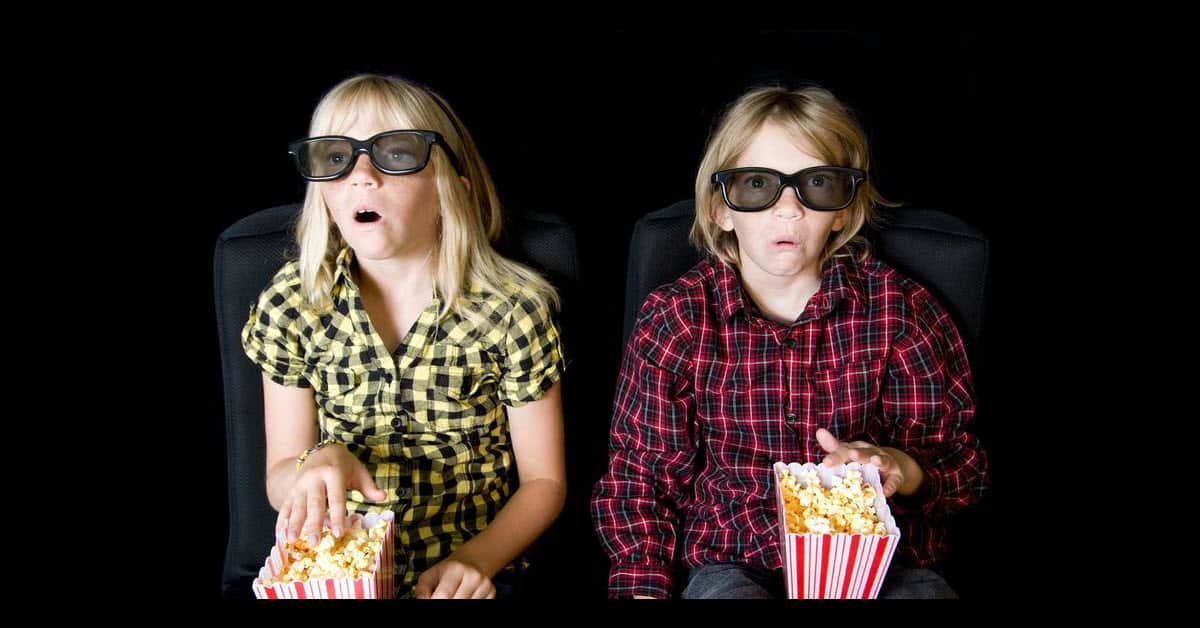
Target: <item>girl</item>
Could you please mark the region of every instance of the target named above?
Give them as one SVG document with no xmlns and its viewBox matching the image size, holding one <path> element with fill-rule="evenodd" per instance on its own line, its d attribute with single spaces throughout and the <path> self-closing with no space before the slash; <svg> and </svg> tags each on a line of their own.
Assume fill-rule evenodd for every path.
<svg viewBox="0 0 1200 628">
<path fill-rule="evenodd" d="M 530 269 L 498 256 L 489 243 L 500 234 L 501 212 L 491 178 L 469 134 L 444 100 L 431 91 L 398 78 L 364 75 L 343 81 L 323 97 L 313 114 L 309 137 L 289 147 L 301 176 L 309 182 L 297 230 L 299 259 L 284 264 L 252 308 L 242 336 L 245 353 L 263 369 L 268 497 L 289 540 L 302 536 L 315 543 L 328 511 L 333 535 L 342 535 L 347 512 L 395 511 L 397 596 L 474 598 L 495 597 L 498 583 L 512 579 L 523 563 L 517 557 L 555 520 L 564 502 L 565 479 L 559 378 L 564 366 L 551 310 L 558 298 L 549 284 Z"/>
</svg>

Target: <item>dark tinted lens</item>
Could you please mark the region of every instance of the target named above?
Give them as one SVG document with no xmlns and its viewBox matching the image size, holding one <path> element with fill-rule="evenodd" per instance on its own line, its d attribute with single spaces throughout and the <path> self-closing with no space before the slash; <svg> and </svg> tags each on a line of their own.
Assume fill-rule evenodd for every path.
<svg viewBox="0 0 1200 628">
<path fill-rule="evenodd" d="M 373 153 L 376 163 L 387 170 L 398 171 L 417 170 L 424 166 L 428 157 L 429 147 L 425 137 L 419 134 L 411 133 L 399 133 L 380 137 L 376 139 L 373 149 Z"/>
<path fill-rule="evenodd" d="M 846 172 L 835 170 L 818 170 L 805 171 L 801 176 L 800 184 L 802 195 L 810 207 L 818 209 L 825 208 L 837 208 L 846 205 L 850 200 L 854 187 L 852 175 Z"/>
<path fill-rule="evenodd" d="M 778 192 L 779 182 L 777 175 L 768 171 L 744 171 L 731 174 L 726 181 L 726 191 L 729 201 L 738 208 L 751 209 L 759 209 L 770 205 Z"/>
<path fill-rule="evenodd" d="M 319 177 L 331 176 L 339 173 L 345 169 L 351 164 L 353 155 L 353 147 L 347 142 L 343 140 L 315 140 L 302 143 L 298 151 L 298 162 L 303 173 L 308 176 Z"/>
</svg>

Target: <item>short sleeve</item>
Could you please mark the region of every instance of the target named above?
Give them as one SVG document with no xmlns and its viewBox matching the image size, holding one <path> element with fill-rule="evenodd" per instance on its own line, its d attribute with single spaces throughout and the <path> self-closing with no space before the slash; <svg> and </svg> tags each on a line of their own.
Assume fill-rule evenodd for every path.
<svg viewBox="0 0 1200 628">
<path fill-rule="evenodd" d="M 262 369 L 273 382 L 286 386 L 307 388 L 311 386 L 307 380 L 302 338 L 302 330 L 305 326 L 300 313 L 303 304 L 297 282 L 291 281 L 293 275 L 286 266 L 276 276 L 251 307 L 248 318 L 241 335 L 243 349 L 248 357 Z"/>
<path fill-rule="evenodd" d="M 504 338 L 505 357 L 499 395 L 502 402 L 507 406 L 514 407 L 537 400 L 560 379 L 564 366 L 558 329 L 544 300 L 536 300 L 523 294 L 516 302 L 510 314 Z"/>
</svg>

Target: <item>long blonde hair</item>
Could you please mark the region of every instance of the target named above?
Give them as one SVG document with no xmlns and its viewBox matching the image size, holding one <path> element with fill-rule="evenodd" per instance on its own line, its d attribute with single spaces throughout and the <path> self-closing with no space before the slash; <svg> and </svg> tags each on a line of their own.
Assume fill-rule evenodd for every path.
<svg viewBox="0 0 1200 628">
<path fill-rule="evenodd" d="M 442 302 L 439 318 L 452 313 L 475 320 L 479 316 L 463 303 L 466 286 L 475 285 L 490 294 L 504 294 L 514 286 L 527 286 L 540 306 L 558 307 L 558 297 L 553 287 L 535 271 L 499 255 L 490 244 L 498 239 L 502 225 L 501 208 L 492 179 L 471 136 L 445 100 L 432 91 L 400 78 L 367 74 L 351 77 L 332 88 L 316 106 L 310 127 L 310 136 L 338 134 L 360 115 L 389 123 L 391 128 L 432 130 L 440 133 L 451 146 L 470 185 L 464 185 L 445 153 L 434 149 L 429 157 L 435 169 L 436 187 L 441 208 L 434 273 L 435 289 Z M 318 183 L 309 182 L 296 232 L 302 292 L 307 303 L 321 313 L 332 307 L 331 293 L 336 256 L 346 245 L 330 216 Z"/>
<path fill-rule="evenodd" d="M 876 220 L 875 205 L 896 206 L 885 200 L 874 187 L 869 176 L 869 152 L 865 134 L 851 111 L 828 90 L 813 86 L 790 91 L 781 87 L 770 86 L 753 89 L 736 100 L 727 110 L 715 132 L 710 138 L 695 181 L 695 216 L 690 236 L 694 245 L 704 254 L 717 257 L 735 266 L 739 261 L 737 237 L 733 232 L 720 229 L 716 217 L 724 202 L 719 189 L 710 181 L 714 172 L 733 167 L 759 129 L 768 122 L 781 126 L 794 139 L 804 143 L 829 165 L 858 168 L 868 173 L 868 177 L 860 186 L 851 205 L 845 209 L 845 224 L 841 230 L 832 234 L 822 253 L 821 265 L 835 255 L 844 254 L 843 247 L 852 243 L 864 256 L 870 248 L 859 232 L 865 224 Z"/>
</svg>

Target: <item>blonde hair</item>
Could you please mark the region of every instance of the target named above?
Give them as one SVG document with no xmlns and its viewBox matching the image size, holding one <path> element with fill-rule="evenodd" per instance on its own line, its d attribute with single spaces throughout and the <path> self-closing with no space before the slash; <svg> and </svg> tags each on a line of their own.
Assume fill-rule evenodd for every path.
<svg viewBox="0 0 1200 628">
<path fill-rule="evenodd" d="M 558 307 L 558 297 L 553 287 L 535 271 L 499 255 L 491 245 L 501 234 L 502 218 L 499 200 L 489 173 L 470 134 L 445 100 L 430 90 L 397 77 L 358 75 L 339 83 L 324 96 L 315 109 L 309 131 L 310 136 L 339 134 L 361 115 L 387 124 L 390 128 L 438 131 L 452 148 L 470 185 L 465 185 L 444 152 L 434 148 L 429 159 L 434 168 L 437 193 L 441 208 L 434 271 L 435 289 L 442 302 L 439 319 L 452 312 L 473 320 L 480 316 L 464 305 L 463 298 L 468 285 L 476 285 L 486 293 L 498 295 L 515 286 L 527 286 L 540 307 Z M 302 292 L 307 303 L 320 313 L 329 310 L 336 257 L 346 244 L 331 219 L 318 183 L 309 182 L 296 232 Z"/>
<path fill-rule="evenodd" d="M 875 205 L 896 205 L 885 200 L 874 187 L 869 178 L 869 153 L 866 137 L 851 111 L 828 90 L 811 85 L 794 91 L 772 86 L 753 89 L 739 98 L 728 108 L 715 132 L 710 138 L 695 181 L 695 216 L 690 236 L 693 244 L 704 254 L 717 257 L 735 266 L 739 263 L 738 245 L 735 232 L 722 230 L 716 220 L 716 213 L 725 205 L 720 190 L 710 181 L 714 172 L 733 167 L 759 129 L 769 122 L 779 125 L 794 139 L 802 142 L 828 165 L 858 168 L 868 173 L 868 178 L 860 186 L 851 205 L 844 210 L 846 219 L 842 229 L 832 234 L 822 253 L 820 265 L 835 255 L 848 254 L 847 244 L 853 244 L 865 256 L 870 246 L 858 233 L 866 223 L 876 221 Z"/>
</svg>

